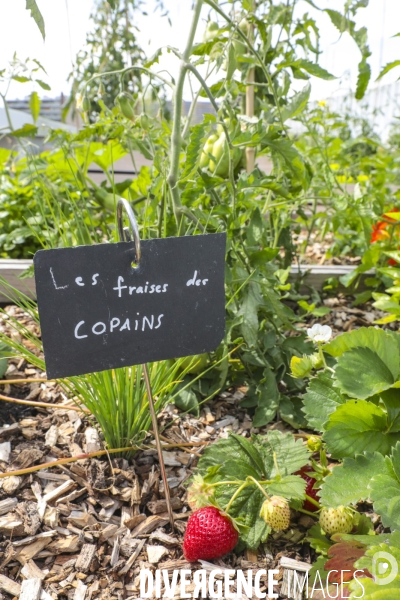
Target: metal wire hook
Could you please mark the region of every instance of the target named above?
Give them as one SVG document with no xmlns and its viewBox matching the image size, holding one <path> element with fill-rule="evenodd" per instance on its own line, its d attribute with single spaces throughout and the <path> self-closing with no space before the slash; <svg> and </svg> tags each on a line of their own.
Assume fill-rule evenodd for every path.
<svg viewBox="0 0 400 600">
<path fill-rule="evenodd" d="M 136 259 L 136 263 L 140 263 L 141 253 L 141 248 L 139 231 L 135 215 L 132 208 L 127 200 L 120 197 L 117 206 L 117 221 L 120 241 L 135 241 Z M 123 227 L 123 213 L 124 209 L 128 217 L 129 223 L 129 227 Z"/>
</svg>

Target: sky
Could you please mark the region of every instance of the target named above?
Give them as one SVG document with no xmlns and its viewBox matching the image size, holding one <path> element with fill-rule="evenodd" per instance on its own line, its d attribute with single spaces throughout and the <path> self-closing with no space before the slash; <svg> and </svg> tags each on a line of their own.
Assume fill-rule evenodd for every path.
<svg viewBox="0 0 400 600">
<path fill-rule="evenodd" d="M 59 96 L 61 92 L 68 95 L 70 86 L 67 80 L 75 55 L 84 44 L 86 33 L 90 26 L 89 16 L 93 5 L 93 0 L 36 0 L 44 17 L 46 28 L 46 39 L 44 43 L 35 24 L 25 9 L 25 0 L 0 0 L 0 70 L 4 68 L 15 52 L 22 60 L 28 57 L 38 59 L 46 69 L 48 77 L 43 77 L 51 86 L 51 92 L 44 92 L 38 88 L 40 95 Z M 341 93 L 355 82 L 359 57 L 358 49 L 347 33 L 340 40 L 338 32 L 331 24 L 328 16 L 324 13 L 319 13 L 318 17 L 324 51 L 320 61 L 321 65 L 338 77 L 332 82 L 313 79 L 312 98 L 319 100 Z M 370 60 L 375 80 L 382 65 L 400 58 L 400 37 L 392 38 L 400 29 L 400 0 L 370 0 L 368 8 L 360 10 L 356 20 L 358 27 L 365 25 L 369 31 L 369 42 L 373 54 Z M 137 18 L 138 40 L 149 56 L 161 46 L 172 45 L 183 51 L 190 22 L 191 0 L 166 0 L 173 26 L 158 13 L 153 14 L 154 0 L 145 0 L 148 17 L 141 16 Z M 167 70 L 176 76 L 179 66 L 178 61 L 173 55 L 165 53 L 158 68 Z M 15 84 L 10 88 L 9 98 L 23 98 L 31 92 L 31 84 Z M 299 0 L 298 11 L 315 14 L 308 4 Z M 383 83 L 389 83 L 400 77 L 400 68 L 385 79 Z M 197 40 L 201 41 L 207 10 L 202 14 L 203 21 L 199 28 Z M 332 7 L 332 0 L 319 0 L 318 5 L 323 8 Z M 335 8 L 341 8 L 344 0 L 334 0 Z M 186 87 L 185 98 L 190 99 L 190 90 Z"/>
</svg>

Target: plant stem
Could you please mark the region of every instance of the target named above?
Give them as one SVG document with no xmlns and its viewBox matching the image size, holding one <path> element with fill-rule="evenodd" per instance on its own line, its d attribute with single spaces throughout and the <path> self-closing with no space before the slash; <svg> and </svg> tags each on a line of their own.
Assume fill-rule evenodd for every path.
<svg viewBox="0 0 400 600">
<path fill-rule="evenodd" d="M 259 62 L 259 65 L 263 72 L 267 80 L 272 95 L 273 95 L 279 118 L 282 129 L 286 131 L 285 125 L 283 121 L 278 97 L 273 83 L 271 75 L 260 55 L 248 39 L 246 35 L 242 32 L 238 26 L 238 24 L 231 20 L 218 5 L 212 0 L 204 0 L 204 2 L 214 9 L 219 14 L 233 27 L 235 28 L 236 32 L 242 39 L 248 47 L 251 53 L 256 57 Z"/>
<path fill-rule="evenodd" d="M 173 124 L 171 142 L 171 153 L 170 168 L 167 180 L 170 188 L 173 203 L 173 207 L 178 227 L 182 217 L 182 208 L 179 190 L 177 186 L 180 156 L 182 141 L 181 130 L 182 110 L 183 92 L 185 79 L 188 69 L 187 64 L 191 54 L 195 35 L 200 16 L 203 0 L 197 0 L 195 5 L 192 22 L 190 29 L 186 47 L 183 53 L 180 69 L 173 99 Z"/>
<path fill-rule="evenodd" d="M 321 509 L 321 506 L 318 501 L 311 497 L 306 494 L 305 497 L 307 501 L 308 501 L 320 509 Z"/>
<path fill-rule="evenodd" d="M 296 508 L 297 511 L 305 514 L 310 516 L 314 518 L 317 518 L 315 513 L 313 513 L 304 509 Z"/>
<path fill-rule="evenodd" d="M 268 495 L 257 480 L 251 476 L 248 476 L 247 479 L 248 480 L 252 481 L 260 490 L 266 498 L 267 499 L 269 500 L 270 498 Z"/>
<path fill-rule="evenodd" d="M 233 495 L 229 502 L 224 511 L 226 513 L 228 513 L 229 510 L 234 501 L 238 496 L 244 488 L 248 486 L 248 482 L 246 480 L 236 491 Z"/>
<path fill-rule="evenodd" d="M 248 83 L 246 86 L 246 117 L 254 117 L 255 91 L 254 87 L 255 77 L 255 68 L 253 65 L 249 70 L 247 79 Z M 256 149 L 253 147 L 246 147 L 246 168 L 248 175 L 254 170 L 255 164 L 255 155 Z M 254 25 L 250 25 L 249 40 L 254 44 Z M 253 1 L 252 3 L 251 10 L 255 9 L 254 8 Z"/>
<path fill-rule="evenodd" d="M 16 399 L 8 396 L 0 395 L 0 401 L 6 401 L 12 403 L 35 407 L 45 408 L 62 409 L 80 411 L 86 413 L 91 414 L 89 410 L 80 407 L 76 405 L 74 406 L 71 405 L 53 404 L 43 402 L 39 402 L 24 400 Z"/>
<path fill-rule="evenodd" d="M 220 481 L 222 482 L 217 482 L 209 485 L 210 488 L 217 487 L 223 485 L 239 485 L 243 484 L 243 481 Z"/>
</svg>

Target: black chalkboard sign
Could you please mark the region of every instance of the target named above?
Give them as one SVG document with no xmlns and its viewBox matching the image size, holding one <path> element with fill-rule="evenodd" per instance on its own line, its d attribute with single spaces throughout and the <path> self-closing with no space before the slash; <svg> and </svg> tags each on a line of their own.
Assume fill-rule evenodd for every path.
<svg viewBox="0 0 400 600">
<path fill-rule="evenodd" d="M 47 374 L 48 378 L 58 378 L 167 359 L 193 355 L 214 350 L 223 339 L 225 326 L 224 274 L 226 235 L 221 234 L 204 235 L 147 240 L 141 241 L 141 257 L 139 266 L 133 267 L 136 258 L 134 242 L 127 242 L 38 251 L 34 258 L 36 288 Z"/>
</svg>

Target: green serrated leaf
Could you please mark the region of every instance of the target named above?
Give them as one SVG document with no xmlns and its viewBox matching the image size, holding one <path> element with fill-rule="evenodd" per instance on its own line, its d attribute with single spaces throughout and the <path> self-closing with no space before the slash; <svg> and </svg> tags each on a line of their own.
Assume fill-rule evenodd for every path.
<svg viewBox="0 0 400 600">
<path fill-rule="evenodd" d="M 383 409 L 370 402 L 362 400 L 350 400 L 345 404 L 338 406 L 335 412 L 330 415 L 323 438 L 333 458 L 353 457 L 358 454 L 362 454 L 366 447 L 372 452 L 379 452 L 384 455 L 390 454 L 392 448 L 400 439 L 400 433 L 392 433 L 388 432 L 387 414 Z"/>
<path fill-rule="evenodd" d="M 320 579 L 323 584 L 325 583 L 328 573 L 325 569 L 325 565 L 327 561 L 327 557 L 322 555 L 317 558 L 317 560 L 313 563 L 312 567 L 308 573 L 310 582 L 315 582 L 317 577 L 318 577 L 317 573 L 319 573 Z"/>
<path fill-rule="evenodd" d="M 301 399 L 296 397 L 281 396 L 279 404 L 279 409 L 282 420 L 290 424 L 294 429 L 298 429 L 307 427 L 307 423 L 303 413 L 303 404 Z"/>
<path fill-rule="evenodd" d="M 308 461 L 310 454 L 305 445 L 301 440 L 295 440 L 292 434 L 283 434 L 278 431 L 271 431 L 265 436 L 254 436 L 252 439 L 255 447 L 262 456 L 264 461 L 265 469 L 267 478 L 271 478 L 277 475 L 289 475 L 296 472 L 302 468 Z M 279 472 L 275 469 L 277 464 Z"/>
<path fill-rule="evenodd" d="M 251 347 L 257 345 L 259 327 L 258 314 L 258 310 L 263 301 L 259 284 L 255 282 L 250 281 L 244 294 L 241 307 L 239 313 L 243 318 L 241 329 L 244 338 L 247 344 Z"/>
<path fill-rule="evenodd" d="M 35 80 L 41 88 L 47 91 L 51 90 L 51 87 L 45 82 L 41 80 L 37 79 Z"/>
<path fill-rule="evenodd" d="M 362 455 L 358 455 L 355 459 L 351 458 L 345 458 L 342 465 L 336 466 L 332 469 L 331 475 L 327 476 L 319 492 L 320 502 L 324 507 L 333 508 L 343 505 L 355 504 L 361 500 L 368 500 L 370 495 L 369 485 L 373 476 L 383 473 L 389 474 L 386 464 L 385 458 L 379 453 L 375 453 L 367 452 Z"/>
<path fill-rule="evenodd" d="M 20 137 L 31 137 L 35 136 L 37 132 L 37 128 L 35 125 L 27 123 L 22 128 L 15 130 L 12 131 L 12 135 L 19 138 Z"/>
<path fill-rule="evenodd" d="M 333 543 L 325 534 L 321 528 L 320 524 L 316 524 L 310 528 L 307 535 L 307 540 L 310 544 L 310 546 L 320 554 L 326 556 L 330 547 L 331 547 Z"/>
<path fill-rule="evenodd" d="M 290 101 L 284 108 L 281 112 L 282 120 L 285 121 L 290 118 L 293 118 L 300 114 L 306 107 L 309 100 L 310 95 L 311 91 L 311 86 L 308 82 L 305 87 L 300 91 L 296 93 Z"/>
<path fill-rule="evenodd" d="M 358 76 L 355 97 L 357 100 L 361 100 L 364 96 L 370 81 L 371 77 L 371 68 L 369 64 L 366 59 L 360 61 L 358 68 Z"/>
<path fill-rule="evenodd" d="M 365 569 L 374 574 L 374 580 L 369 578 L 364 578 L 360 581 L 363 587 L 363 591 L 355 579 L 350 585 L 351 594 L 350 598 L 354 600 L 361 597 L 365 600 L 397 600 L 400 595 L 400 577 L 398 574 L 392 582 L 384 583 L 383 579 L 392 573 L 393 565 L 389 565 L 386 558 L 381 557 L 377 560 L 375 555 L 380 552 L 393 556 L 394 563 L 399 565 L 400 557 L 400 551 L 398 547 L 384 543 L 371 545 L 367 550 L 366 554 L 355 563 L 356 568 L 361 570 Z M 379 571 L 379 563 L 386 563 L 385 568 L 382 573 Z M 373 567 L 373 561 L 376 563 Z M 387 571 L 388 565 L 390 569 Z M 392 536 L 388 535 L 389 539 Z"/>
<path fill-rule="evenodd" d="M 399 66 L 400 66 L 400 60 L 397 60 L 390 62 L 383 67 L 377 79 L 377 81 L 381 79 L 383 77 L 389 72 L 393 69 Z"/>
<path fill-rule="evenodd" d="M 199 165 L 201 155 L 204 145 L 209 133 L 209 123 L 205 121 L 192 127 L 189 141 L 186 152 L 185 168 L 184 169 L 180 179 L 180 184 L 191 178 L 196 171 Z"/>
<path fill-rule="evenodd" d="M 245 542 L 247 546 L 254 549 L 258 547 L 260 543 L 266 539 L 270 530 L 267 524 L 259 517 L 262 505 L 265 500 L 264 494 L 255 486 L 249 486 L 244 488 L 230 506 L 229 513 L 232 517 L 241 519 L 245 527 L 241 533 L 241 539 Z M 228 504 L 239 486 L 229 485 L 222 485 L 215 488 L 215 500 L 221 508 L 225 508 Z M 224 480 L 227 474 L 218 469 L 218 476 L 217 480 Z"/>
<path fill-rule="evenodd" d="M 388 428 L 392 433 L 400 431 L 400 390 L 395 388 L 382 392 L 380 395 L 381 400 L 383 401 L 387 412 L 388 418 Z"/>
<path fill-rule="evenodd" d="M 346 352 L 338 358 L 337 366 L 335 371 L 336 379 L 335 385 L 339 387 L 341 391 L 353 398 L 366 399 L 391 388 L 397 379 L 398 371 L 398 366 L 394 374 L 373 349 L 359 347 Z"/>
<path fill-rule="evenodd" d="M 371 496 L 373 500 L 374 511 L 381 516 L 382 523 L 385 527 L 389 527 L 393 529 L 400 529 L 400 481 L 389 475 L 381 474 L 373 477 L 370 484 Z"/>
<path fill-rule="evenodd" d="M 348 333 L 343 333 L 333 340 L 324 346 L 324 351 L 335 357 L 339 357 L 345 352 L 357 347 L 368 348 L 376 353 L 391 372 L 394 378 L 397 379 L 399 373 L 400 361 L 399 345 L 397 341 L 400 337 L 398 333 L 388 333 L 381 329 L 376 329 L 373 327 L 366 328 L 364 327 Z"/>
<path fill-rule="evenodd" d="M 306 482 L 299 476 L 291 475 L 290 476 L 278 477 L 271 483 L 265 486 L 268 494 L 271 496 L 275 495 L 284 497 L 290 500 L 304 500 Z"/>
<path fill-rule="evenodd" d="M 252 443 L 244 438 L 231 432 L 228 438 L 220 440 L 211 446 L 205 449 L 203 456 L 199 459 L 198 468 L 200 473 L 204 475 L 210 467 L 221 466 L 227 463 L 232 464 L 232 461 L 246 461 L 250 468 L 256 470 L 260 478 L 267 475 L 267 471 L 264 462 L 263 457 Z M 225 474 L 229 476 L 230 472 L 225 471 Z M 236 479 L 234 471 L 231 475 Z"/>
<path fill-rule="evenodd" d="M 331 80 L 336 79 L 336 77 L 316 63 L 303 59 L 296 62 L 296 66 L 304 70 L 310 74 L 316 77 L 326 80 Z"/>
<path fill-rule="evenodd" d="M 33 91 L 30 96 L 29 105 L 34 122 L 36 123 L 40 113 L 41 101 L 36 91 Z"/>
<path fill-rule="evenodd" d="M 330 415 L 335 411 L 337 407 L 346 401 L 339 390 L 333 387 L 333 381 L 331 375 L 327 372 L 320 372 L 315 378 L 311 379 L 307 392 L 303 398 L 303 402 L 304 406 L 303 411 L 310 427 L 320 432 L 324 431 L 324 425 L 328 420 Z"/>
<path fill-rule="evenodd" d="M 391 467 L 392 465 L 394 475 L 400 480 L 400 443 L 397 443 L 395 447 L 393 448 L 391 456 Z"/>
<path fill-rule="evenodd" d="M 45 25 L 43 17 L 37 5 L 36 0 L 26 0 L 26 9 L 31 11 L 31 17 L 35 20 L 36 24 L 38 27 L 43 38 L 44 41 L 45 37 Z"/>
</svg>

